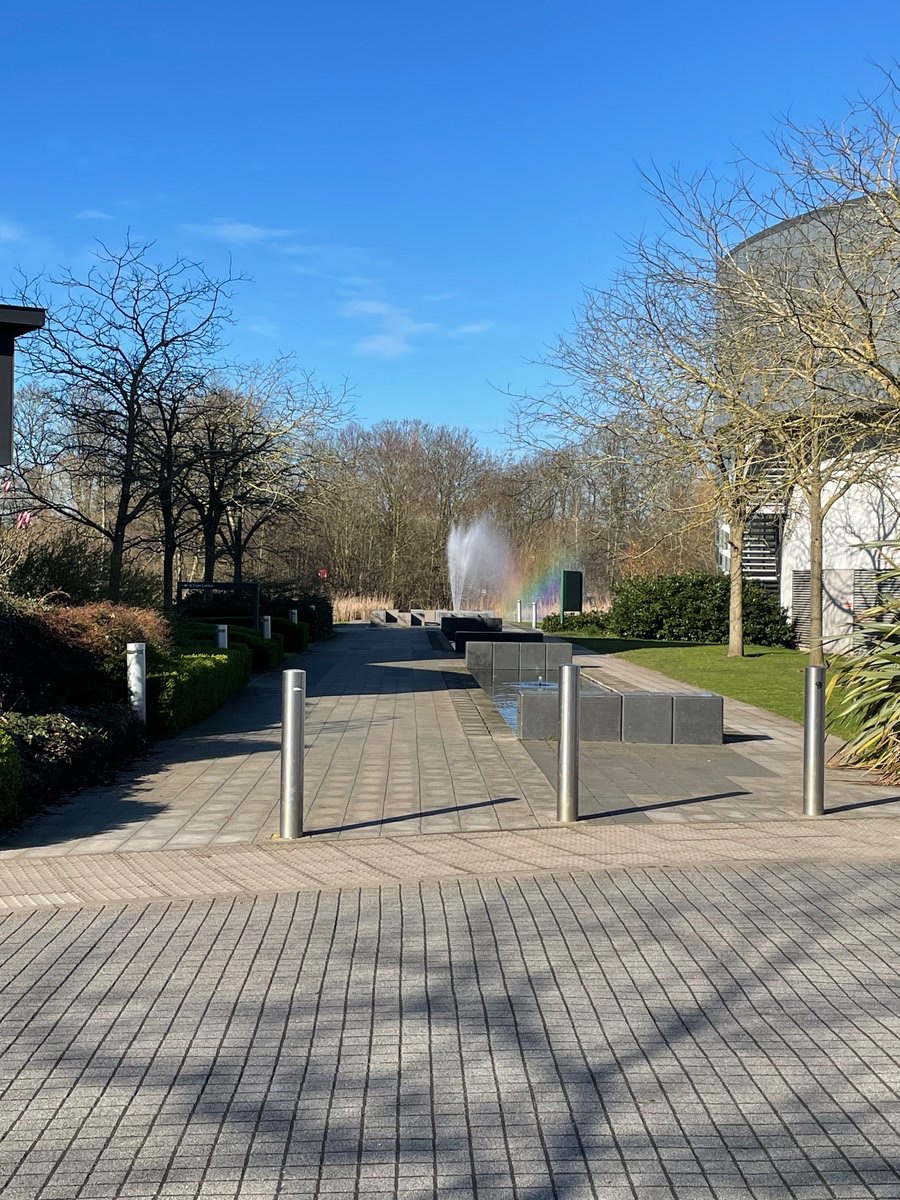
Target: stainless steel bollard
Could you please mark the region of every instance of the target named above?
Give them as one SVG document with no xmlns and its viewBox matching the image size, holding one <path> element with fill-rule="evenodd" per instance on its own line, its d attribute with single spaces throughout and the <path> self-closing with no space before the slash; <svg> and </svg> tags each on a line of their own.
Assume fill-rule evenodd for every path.
<svg viewBox="0 0 900 1200">
<path fill-rule="evenodd" d="M 218 624 L 216 627 L 216 647 L 220 650 L 228 650 L 228 628 L 227 624 Z"/>
<path fill-rule="evenodd" d="M 516 606 L 516 619 L 517 623 L 522 624 L 522 601 L 517 599 Z"/>
<path fill-rule="evenodd" d="M 271 639 L 272 635 L 272 619 L 270 615 L 266 615 L 261 618 L 262 632 L 263 639 Z"/>
<path fill-rule="evenodd" d="M 289 622 L 295 625 L 298 624 L 298 609 L 290 609 L 288 613 Z"/>
<path fill-rule="evenodd" d="M 557 821 L 570 824 L 578 819 L 579 785 L 580 725 L 580 665 L 567 664 L 560 667 L 559 686 L 559 724 L 557 802 Z"/>
<path fill-rule="evenodd" d="M 803 774 L 803 816 L 814 817 L 824 815 L 825 768 L 825 666 L 810 666 L 805 669 Z"/>
<path fill-rule="evenodd" d="M 536 601 L 532 603 L 532 629 L 537 629 L 537 603 Z"/>
<path fill-rule="evenodd" d="M 127 669 L 127 686 L 130 705 L 134 714 L 141 722 L 146 723 L 147 716 L 146 707 L 146 643 L 127 643 L 126 657 Z"/>
<path fill-rule="evenodd" d="M 305 732 L 306 670 L 292 669 L 282 672 L 282 726 L 281 773 L 280 838 L 285 839 L 296 839 L 303 835 L 304 760 Z"/>
</svg>

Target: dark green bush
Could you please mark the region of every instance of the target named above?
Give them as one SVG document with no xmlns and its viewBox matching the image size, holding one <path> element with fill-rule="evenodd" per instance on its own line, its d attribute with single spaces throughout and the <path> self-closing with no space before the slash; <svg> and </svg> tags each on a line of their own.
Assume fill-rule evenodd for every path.
<svg viewBox="0 0 900 1200">
<path fill-rule="evenodd" d="M 0 719 L 3 730 L 13 742 L 21 765 L 21 789 L 11 820 L 19 819 L 42 804 L 72 790 L 109 779 L 115 766 L 141 749 L 146 744 L 144 731 L 125 705 L 113 705 L 83 710 L 70 710 L 38 715 L 6 713 Z"/>
<path fill-rule="evenodd" d="M 727 642 L 729 626 L 729 578 L 721 574 L 700 572 L 630 578 L 622 583 L 616 590 L 608 619 L 608 629 L 614 636 L 637 639 L 679 641 L 713 644 Z M 754 581 L 744 581 L 744 633 L 746 641 L 759 645 L 791 647 L 795 644 L 794 629 L 784 610 L 765 588 Z"/>
<path fill-rule="evenodd" d="M 148 723 L 152 732 L 166 736 L 170 736 L 202 719 L 214 711 L 249 682 L 252 656 L 250 646 L 230 643 L 228 652 L 187 654 L 174 657 L 167 667 L 148 674 Z"/>
<path fill-rule="evenodd" d="M 549 614 L 541 623 L 541 629 L 545 632 L 554 633 L 564 630 L 568 632 L 579 632 L 589 636 L 603 636 L 609 632 L 609 613 L 597 611 L 587 611 L 579 614 L 568 614 L 563 622 L 558 613 Z"/>
<path fill-rule="evenodd" d="M 331 602 L 324 596 L 313 593 L 286 595 L 273 596 L 266 594 L 261 595 L 260 609 L 261 615 L 270 615 L 275 620 L 287 621 L 290 609 L 297 609 L 299 621 L 308 625 L 310 640 L 319 640 L 329 637 L 333 631 L 333 612 Z M 219 623 L 246 623 L 252 627 L 253 621 L 252 601 L 245 595 L 221 593 L 217 596 L 198 593 L 188 593 L 180 609 L 181 615 L 192 620 L 196 619 Z"/>
<path fill-rule="evenodd" d="M 107 599 L 110 556 L 108 548 L 85 536 L 66 534 L 38 543 L 31 547 L 10 573 L 8 587 L 13 594 L 24 597 L 47 597 L 77 604 L 94 602 Z M 160 599 L 160 582 L 152 573 L 126 559 L 123 565 L 121 603 L 145 607 L 157 606 Z"/>
<path fill-rule="evenodd" d="M 0 728 L 0 829 L 5 829 L 15 821 L 17 813 L 17 800 L 21 789 L 22 777 L 21 765 L 13 739 L 5 729 Z"/>
<path fill-rule="evenodd" d="M 282 637 L 285 651 L 289 653 L 301 653 L 308 648 L 310 637 L 310 629 L 308 623 L 301 621 L 295 625 L 285 618 L 273 617 L 272 621 L 273 631 L 278 633 Z"/>
</svg>

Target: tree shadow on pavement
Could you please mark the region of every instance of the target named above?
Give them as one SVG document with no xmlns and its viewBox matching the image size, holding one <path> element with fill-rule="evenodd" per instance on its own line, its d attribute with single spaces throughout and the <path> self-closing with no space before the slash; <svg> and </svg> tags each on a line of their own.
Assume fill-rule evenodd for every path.
<svg viewBox="0 0 900 1200">
<path fill-rule="evenodd" d="M 7 917 L 0 929 L 3 1167 L 12 1195 L 116 1193 L 291 1195 L 516 1196 L 527 1200 L 601 1198 L 660 1200 L 900 1194 L 898 1107 L 893 1089 L 900 1061 L 896 956 L 900 885 L 893 863 L 833 863 L 638 869 L 204 901 Z"/>
</svg>

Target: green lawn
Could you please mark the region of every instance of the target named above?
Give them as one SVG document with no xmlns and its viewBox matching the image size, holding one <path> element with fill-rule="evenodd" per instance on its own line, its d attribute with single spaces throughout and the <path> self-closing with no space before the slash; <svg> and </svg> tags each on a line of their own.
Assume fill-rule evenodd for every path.
<svg viewBox="0 0 900 1200">
<path fill-rule="evenodd" d="M 579 636 L 559 634 L 574 643 L 601 654 L 613 654 L 686 683 L 746 702 L 798 722 L 803 720 L 803 671 L 809 660 L 805 652 L 747 645 L 745 658 L 727 658 L 725 645 L 707 645 Z M 852 731 L 835 726 L 833 731 L 846 737 Z"/>
</svg>

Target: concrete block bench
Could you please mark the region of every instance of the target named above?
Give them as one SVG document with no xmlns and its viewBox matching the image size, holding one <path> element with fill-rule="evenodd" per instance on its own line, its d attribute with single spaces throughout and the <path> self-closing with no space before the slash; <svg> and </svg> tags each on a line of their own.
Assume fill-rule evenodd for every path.
<svg viewBox="0 0 900 1200">
<path fill-rule="evenodd" d="M 723 698 L 712 692 L 674 693 L 630 691 L 622 692 L 598 688 L 582 691 L 580 703 L 582 741 L 618 742 L 644 744 L 703 745 L 723 744 Z M 557 738 L 559 734 L 559 697 L 556 688 L 522 690 L 519 699 L 518 736 L 523 739 Z"/>
<path fill-rule="evenodd" d="M 469 631 L 502 631 L 502 618 L 486 613 L 480 614 L 442 616 L 440 620 L 440 631 L 449 641 L 454 642 L 458 632 Z"/>
<path fill-rule="evenodd" d="M 511 679 L 535 682 L 539 679 L 557 679 L 560 665 L 572 662 L 572 644 L 562 642 L 544 642 L 542 632 L 535 631 L 530 635 L 519 631 L 497 634 L 460 633 L 457 643 L 457 649 L 464 649 L 466 666 L 473 675 L 504 675 Z"/>
</svg>

